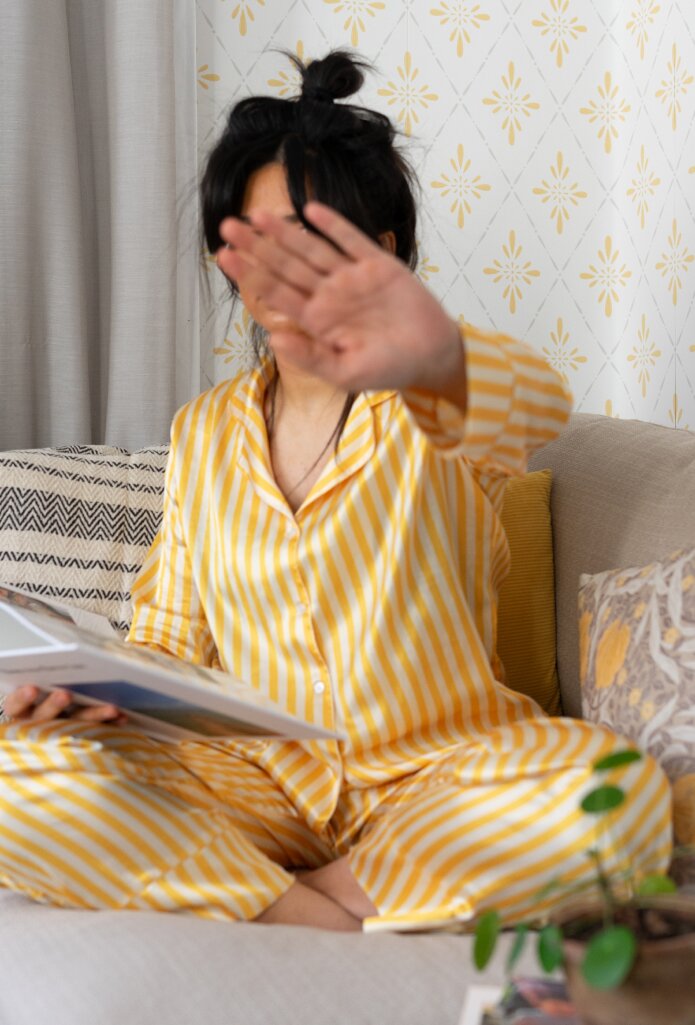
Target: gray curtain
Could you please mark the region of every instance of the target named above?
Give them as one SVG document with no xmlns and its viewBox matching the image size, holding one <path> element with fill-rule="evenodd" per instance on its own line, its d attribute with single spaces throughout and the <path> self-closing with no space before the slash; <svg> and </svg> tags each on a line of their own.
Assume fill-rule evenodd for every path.
<svg viewBox="0 0 695 1025">
<path fill-rule="evenodd" d="M 165 441 L 173 411 L 199 389 L 196 221 L 195 5 L 189 0 L 0 0 L 0 449 L 82 443 L 106 443 L 130 448 Z"/>
</svg>

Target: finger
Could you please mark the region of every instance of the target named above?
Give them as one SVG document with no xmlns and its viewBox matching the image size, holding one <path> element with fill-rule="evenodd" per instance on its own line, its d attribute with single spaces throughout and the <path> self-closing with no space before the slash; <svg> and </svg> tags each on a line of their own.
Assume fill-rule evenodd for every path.
<svg viewBox="0 0 695 1025">
<path fill-rule="evenodd" d="M 81 721 L 92 722 L 97 722 L 117 720 L 123 717 L 121 711 L 116 705 L 110 704 L 98 704 L 100 705 L 80 706 L 79 708 L 71 718 Z"/>
<path fill-rule="evenodd" d="M 12 718 L 18 718 L 26 714 L 34 705 L 41 694 L 40 689 L 35 685 L 28 684 L 21 687 L 11 692 L 7 697 L 4 704 L 4 711 L 6 715 Z"/>
<path fill-rule="evenodd" d="M 351 383 L 353 373 L 350 367 L 350 354 L 344 350 L 340 344 L 330 344 L 313 340 L 311 344 L 307 344 L 306 337 L 288 332 L 275 332 L 273 336 L 274 351 L 282 353 L 286 361 L 338 387 L 348 387 Z"/>
<path fill-rule="evenodd" d="M 367 258 L 380 252 L 384 257 L 388 255 L 379 245 L 370 239 L 359 229 L 335 210 L 316 201 L 311 201 L 304 207 L 304 214 L 307 219 L 342 250 L 346 254 L 355 260 Z"/>
<path fill-rule="evenodd" d="M 240 221 L 232 219 L 227 223 L 226 238 L 235 250 L 252 258 L 250 262 L 270 270 L 277 276 L 307 294 L 312 294 L 322 279 L 321 275 L 304 259 L 303 255 L 294 253 L 285 247 L 277 240 L 257 231 Z"/>
<path fill-rule="evenodd" d="M 266 211 L 257 211 L 251 215 L 251 223 L 262 231 L 276 240 L 285 250 L 294 254 L 308 263 L 317 272 L 322 275 L 331 273 L 345 263 L 347 258 L 330 243 L 296 224 L 290 223 Z"/>
<path fill-rule="evenodd" d="M 324 347 L 306 335 L 291 331 L 278 330 L 273 332 L 273 346 L 275 353 L 281 355 L 286 361 L 303 370 L 314 372 L 319 364 L 321 355 L 320 349 Z"/>
<path fill-rule="evenodd" d="M 232 277 L 241 282 L 247 292 L 263 300 L 267 307 L 287 316 L 303 327 L 301 320 L 307 301 L 306 294 L 285 282 L 272 272 L 260 266 L 254 266 L 248 262 L 244 254 L 236 251 L 229 251 L 225 261 L 226 267 Z"/>
<path fill-rule="evenodd" d="M 29 716 L 29 719 L 33 722 L 46 722 L 57 718 L 71 703 L 71 696 L 68 691 L 59 689 L 52 691 L 36 706 Z"/>
</svg>

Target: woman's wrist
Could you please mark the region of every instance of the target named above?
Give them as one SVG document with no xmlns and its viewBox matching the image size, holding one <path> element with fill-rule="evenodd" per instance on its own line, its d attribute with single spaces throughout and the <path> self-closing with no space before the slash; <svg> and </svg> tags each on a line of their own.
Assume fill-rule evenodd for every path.
<svg viewBox="0 0 695 1025">
<path fill-rule="evenodd" d="M 450 332 L 447 344 L 442 346 L 441 355 L 436 361 L 436 365 L 429 367 L 428 380 L 425 389 L 438 397 L 446 400 L 465 413 L 467 405 L 467 375 L 464 338 L 459 323 L 451 319 L 450 324 Z"/>
</svg>

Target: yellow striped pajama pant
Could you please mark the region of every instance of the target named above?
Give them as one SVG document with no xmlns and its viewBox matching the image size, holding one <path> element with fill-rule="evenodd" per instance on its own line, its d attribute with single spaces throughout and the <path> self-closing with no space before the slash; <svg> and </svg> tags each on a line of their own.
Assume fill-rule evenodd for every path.
<svg viewBox="0 0 695 1025">
<path fill-rule="evenodd" d="M 318 866 L 347 853 L 354 877 L 380 912 L 373 927 L 420 928 L 453 918 L 466 919 L 495 906 L 510 924 L 550 906 L 558 895 L 548 895 L 539 903 L 539 889 L 557 874 L 569 883 L 581 882 L 592 869 L 585 851 L 596 843 L 594 819 L 578 810 L 579 799 L 593 784 L 591 762 L 625 745 L 607 730 L 574 720 L 540 719 L 494 728 L 485 737 L 441 752 L 419 770 L 375 787 L 344 788 L 328 825 L 313 832 L 268 773 L 236 754 L 202 743 L 164 744 L 122 728 L 58 720 L 40 725 L 10 723 L 0 726 L 0 884 L 47 903 L 69 907 L 139 909 L 183 912 L 216 919 L 254 919 L 295 881 L 291 869 Z M 615 812 L 601 842 L 609 867 L 630 867 L 639 873 L 666 869 L 671 847 L 670 801 L 667 781 L 655 762 L 648 757 L 616 772 L 630 799 Z"/>
</svg>

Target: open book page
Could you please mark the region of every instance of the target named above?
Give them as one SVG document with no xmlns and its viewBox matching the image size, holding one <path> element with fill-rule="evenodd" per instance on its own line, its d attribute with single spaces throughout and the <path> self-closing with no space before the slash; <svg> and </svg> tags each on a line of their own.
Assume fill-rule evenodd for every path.
<svg viewBox="0 0 695 1025">
<path fill-rule="evenodd" d="M 505 986 L 474 985 L 468 988 L 458 1025 L 582 1025 L 580 1020 L 568 999 L 564 981 L 559 978 L 517 978 Z"/>
<path fill-rule="evenodd" d="M 504 987 L 500 985 L 472 985 L 467 990 L 463 1007 L 458 1025 L 482 1025 L 485 1014 L 491 1010 L 501 997 Z"/>
<path fill-rule="evenodd" d="M 104 637 L 118 638 L 118 634 L 106 617 L 72 606 L 57 602 L 49 602 L 22 590 L 0 585 L 0 602 L 5 602 L 16 607 L 60 618 L 65 621 Z"/>
<path fill-rule="evenodd" d="M 0 691 L 7 692 L 27 682 L 45 688 L 61 686 L 70 689 L 77 703 L 113 702 L 126 712 L 132 724 L 153 735 L 170 739 L 253 737 L 308 739 L 334 738 L 338 736 L 290 714 L 257 689 L 221 671 L 186 663 L 167 654 L 121 641 L 103 618 L 78 613 L 64 606 L 53 605 L 7 587 L 0 587 Z"/>
</svg>

